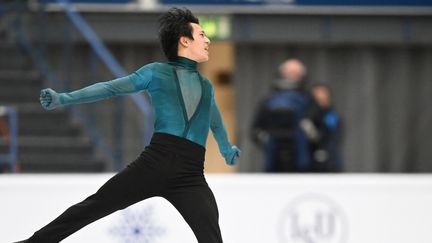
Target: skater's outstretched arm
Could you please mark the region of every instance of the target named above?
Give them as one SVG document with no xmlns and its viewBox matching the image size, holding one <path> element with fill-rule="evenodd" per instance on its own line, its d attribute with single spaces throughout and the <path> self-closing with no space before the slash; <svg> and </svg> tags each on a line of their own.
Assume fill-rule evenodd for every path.
<svg viewBox="0 0 432 243">
<path fill-rule="evenodd" d="M 127 76 L 109 81 L 96 83 L 78 90 L 66 93 L 58 93 L 50 88 L 41 90 L 40 98 L 40 102 L 43 107 L 49 111 L 58 107 L 73 104 L 94 102 L 116 96 L 124 95 L 137 92 L 146 89 L 152 77 L 152 69 L 150 64 Z"/>
<path fill-rule="evenodd" d="M 240 155 L 240 151 L 237 147 L 230 144 L 228 138 L 226 130 L 224 126 L 222 118 L 213 96 L 213 89 L 212 91 L 211 114 L 211 120 L 210 127 L 215 138 L 218 144 L 219 149 L 225 160 L 228 165 L 235 165 Z"/>
</svg>

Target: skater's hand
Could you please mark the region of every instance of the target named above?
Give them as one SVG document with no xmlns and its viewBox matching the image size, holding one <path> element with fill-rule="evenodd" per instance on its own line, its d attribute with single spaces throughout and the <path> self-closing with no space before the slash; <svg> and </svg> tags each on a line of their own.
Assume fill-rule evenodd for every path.
<svg viewBox="0 0 432 243">
<path fill-rule="evenodd" d="M 240 156 L 241 151 L 236 146 L 232 146 L 228 151 L 223 153 L 224 159 L 225 157 L 226 164 L 231 165 L 235 165 Z"/>
<path fill-rule="evenodd" d="M 45 89 L 41 90 L 40 97 L 40 102 L 43 108 L 47 110 L 51 110 L 61 106 L 60 100 L 59 98 L 59 94 L 53 90 L 49 88 L 47 89 Z"/>
</svg>

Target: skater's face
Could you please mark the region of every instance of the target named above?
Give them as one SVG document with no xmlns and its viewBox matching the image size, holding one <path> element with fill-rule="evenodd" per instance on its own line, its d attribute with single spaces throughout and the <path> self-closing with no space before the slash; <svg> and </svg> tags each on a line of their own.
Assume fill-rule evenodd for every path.
<svg viewBox="0 0 432 243">
<path fill-rule="evenodd" d="M 199 24 L 191 23 L 193 40 L 187 37 L 180 37 L 179 49 L 181 48 L 185 49 L 183 55 L 186 57 L 199 63 L 203 62 L 208 61 L 209 57 L 209 49 L 210 41 L 208 37 L 207 37 Z"/>
</svg>

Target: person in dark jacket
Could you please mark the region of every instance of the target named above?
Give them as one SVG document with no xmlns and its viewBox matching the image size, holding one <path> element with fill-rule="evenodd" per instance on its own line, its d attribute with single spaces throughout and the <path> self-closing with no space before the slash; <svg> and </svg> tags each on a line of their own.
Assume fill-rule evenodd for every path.
<svg viewBox="0 0 432 243">
<path fill-rule="evenodd" d="M 314 84 L 311 88 L 311 93 L 314 100 L 318 105 L 309 111 L 309 120 L 313 123 L 311 124 L 315 130 L 314 135 L 309 136 L 312 162 L 312 172 L 338 172 L 342 170 L 342 161 L 339 150 L 342 132 L 341 119 L 339 115 L 333 107 L 330 88 L 324 84 Z"/>
<path fill-rule="evenodd" d="M 282 79 L 275 82 L 271 94 L 262 101 L 253 121 L 252 130 L 252 137 L 256 144 L 262 147 L 264 151 L 264 172 L 305 172 L 309 170 L 310 166 L 310 157 L 309 144 L 304 132 L 300 126 L 300 123 L 312 102 L 311 98 L 305 90 L 304 78 L 306 74 L 306 69 L 303 63 L 297 59 L 289 59 L 281 64 L 279 70 Z"/>
</svg>

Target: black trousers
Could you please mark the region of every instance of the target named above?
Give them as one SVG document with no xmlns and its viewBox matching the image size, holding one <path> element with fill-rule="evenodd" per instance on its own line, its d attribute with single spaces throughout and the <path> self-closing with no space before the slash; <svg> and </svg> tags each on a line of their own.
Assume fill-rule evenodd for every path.
<svg viewBox="0 0 432 243">
<path fill-rule="evenodd" d="M 155 133 L 150 143 L 136 160 L 105 183 L 98 191 L 81 202 L 72 206 L 50 223 L 35 233 L 27 242 L 34 243 L 55 243 L 59 242 L 88 224 L 97 220 L 118 210 L 123 209 L 135 203 L 154 196 L 160 196 L 168 200 L 180 213 L 193 231 L 199 243 L 223 243 L 218 222 L 218 210 L 214 196 L 207 184 L 203 174 L 203 167 L 205 152 L 205 148 L 188 140 L 172 135 L 160 133 Z"/>
</svg>

